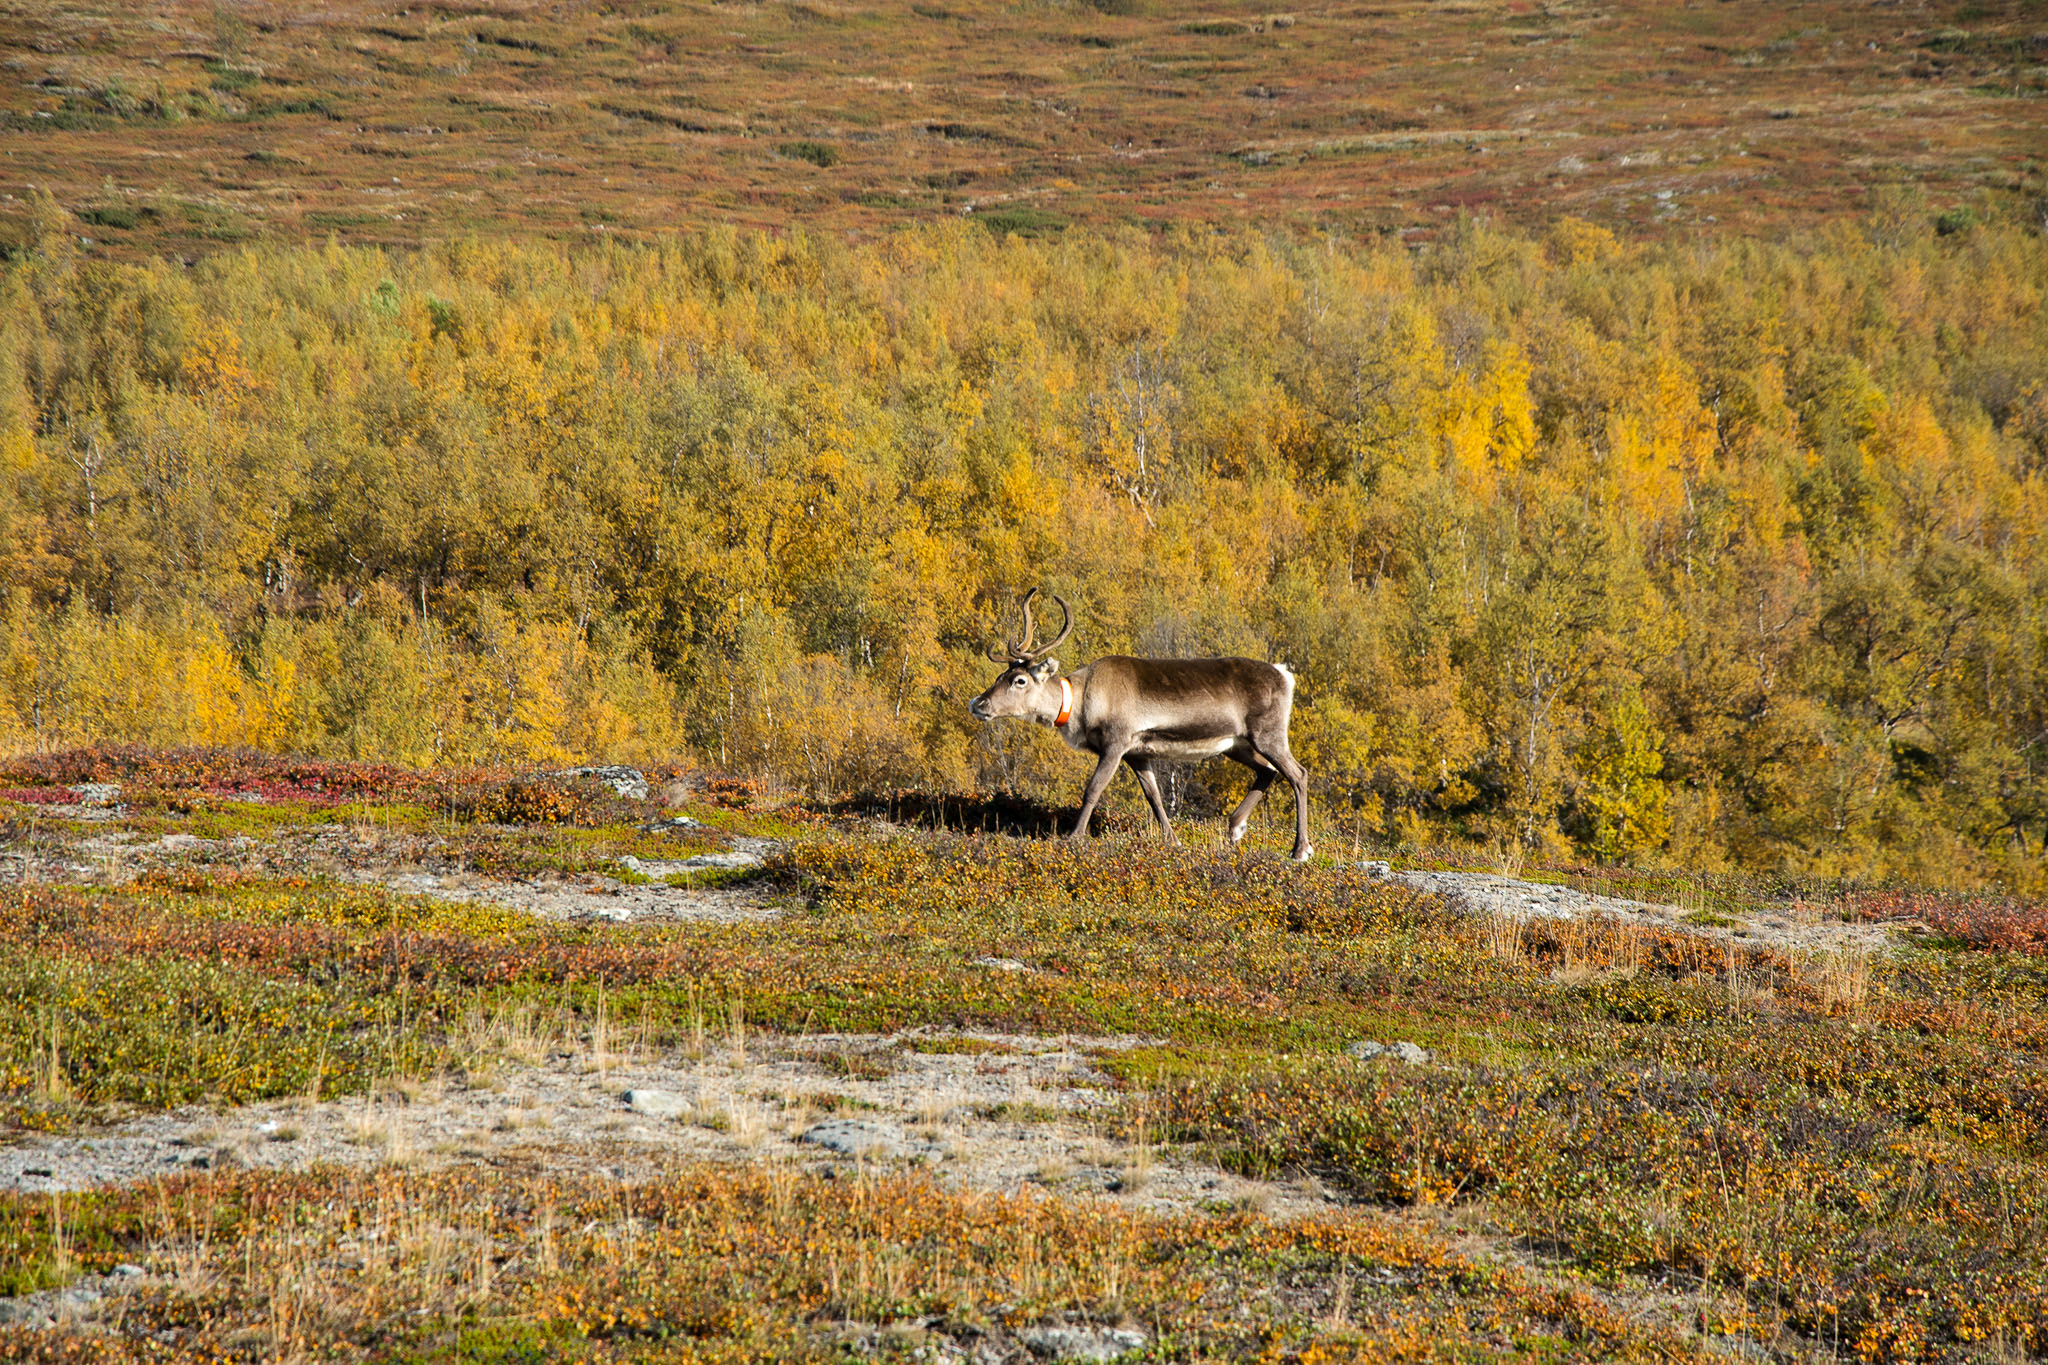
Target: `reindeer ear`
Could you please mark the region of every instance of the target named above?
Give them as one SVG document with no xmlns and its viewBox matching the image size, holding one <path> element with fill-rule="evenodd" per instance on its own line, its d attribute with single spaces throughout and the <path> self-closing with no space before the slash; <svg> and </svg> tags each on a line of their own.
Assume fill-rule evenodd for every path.
<svg viewBox="0 0 2048 1365">
<path fill-rule="evenodd" d="M 1059 662 L 1055 659 L 1046 659 L 1037 662 L 1031 666 L 1031 672 L 1035 678 L 1042 682 L 1052 679 L 1059 673 Z"/>
</svg>

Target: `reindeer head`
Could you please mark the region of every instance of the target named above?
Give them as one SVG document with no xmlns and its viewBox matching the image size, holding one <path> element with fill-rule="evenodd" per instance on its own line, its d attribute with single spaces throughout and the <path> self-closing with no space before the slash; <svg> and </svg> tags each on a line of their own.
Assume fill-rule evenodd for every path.
<svg viewBox="0 0 2048 1365">
<path fill-rule="evenodd" d="M 1073 625 L 1071 609 L 1063 598 L 1053 594 L 1063 613 L 1063 628 L 1055 639 L 1045 645 L 1037 645 L 1031 604 L 1038 591 L 1035 587 L 1020 602 L 1023 630 L 1020 641 L 1008 641 L 988 652 L 993 661 L 1007 665 L 1004 671 L 987 690 L 968 703 L 971 714 L 984 721 L 1005 717 L 1050 720 L 1061 711 L 1061 691 L 1054 681 L 1060 671 L 1058 661 L 1048 656 L 1072 633 Z"/>
</svg>

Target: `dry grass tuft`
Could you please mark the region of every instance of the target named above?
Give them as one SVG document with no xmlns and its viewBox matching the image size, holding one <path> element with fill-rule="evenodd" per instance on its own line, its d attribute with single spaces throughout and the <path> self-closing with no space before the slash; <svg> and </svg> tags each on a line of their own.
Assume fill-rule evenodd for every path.
<svg viewBox="0 0 2048 1365">
<path fill-rule="evenodd" d="M 1486 914 L 1481 923 L 1483 944 L 1489 956 L 1507 966 L 1518 966 L 1524 958 L 1524 921 L 1515 915 L 1494 911 Z"/>
</svg>

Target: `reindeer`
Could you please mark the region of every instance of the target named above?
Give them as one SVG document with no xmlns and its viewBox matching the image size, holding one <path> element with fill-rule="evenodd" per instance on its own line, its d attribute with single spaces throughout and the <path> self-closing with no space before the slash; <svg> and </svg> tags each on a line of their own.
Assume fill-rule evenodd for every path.
<svg viewBox="0 0 2048 1365">
<path fill-rule="evenodd" d="M 1176 842 L 1152 766 L 1155 758 L 1197 760 L 1223 754 L 1252 769 L 1252 785 L 1229 819 L 1231 842 L 1242 840 L 1251 815 L 1277 777 L 1284 774 L 1295 791 L 1295 860 L 1309 860 L 1307 773 L 1290 753 L 1288 735 L 1295 680 L 1287 666 L 1241 658 L 1150 659 L 1113 655 L 1103 657 L 1063 677 L 1052 653 L 1073 632 L 1073 616 L 1065 599 L 1053 594 L 1065 618 L 1059 635 L 1047 645 L 1037 645 L 1032 609 L 1035 587 L 1021 601 L 1023 637 L 989 650 L 990 659 L 1007 667 L 991 686 L 969 703 L 970 713 L 984 722 L 1012 716 L 1052 725 L 1069 746 L 1096 754 L 1097 765 L 1087 784 L 1073 840 L 1086 840 L 1096 807 L 1121 761 L 1133 771 L 1168 843 Z"/>
</svg>

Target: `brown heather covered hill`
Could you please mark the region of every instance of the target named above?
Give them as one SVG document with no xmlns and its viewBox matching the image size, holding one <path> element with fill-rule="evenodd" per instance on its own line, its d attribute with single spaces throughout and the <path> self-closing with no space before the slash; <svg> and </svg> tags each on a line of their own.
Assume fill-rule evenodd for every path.
<svg viewBox="0 0 2048 1365">
<path fill-rule="evenodd" d="M 2048 13 L 2027 3 L 1395 3 L 1292 10 L 1100 0 L 1095 4 L 828 4 L 522 3 L 518 0 L 303 6 L 247 0 L 175 0 L 162 4 L 19 2 L 0 7 L 0 236 L 23 238 L 32 186 L 84 217 L 96 251 L 197 253 L 249 237 L 412 243 L 476 232 L 643 235 L 693 221 L 860 230 L 970 211 L 1009 231 L 1179 220 L 1370 231 L 1426 229 L 1468 209 L 1535 224 L 1562 213 L 1641 230 L 1795 227 L 1866 207 L 1873 186 L 1915 182 L 1944 209 L 2039 192 L 2048 78 Z"/>
</svg>

